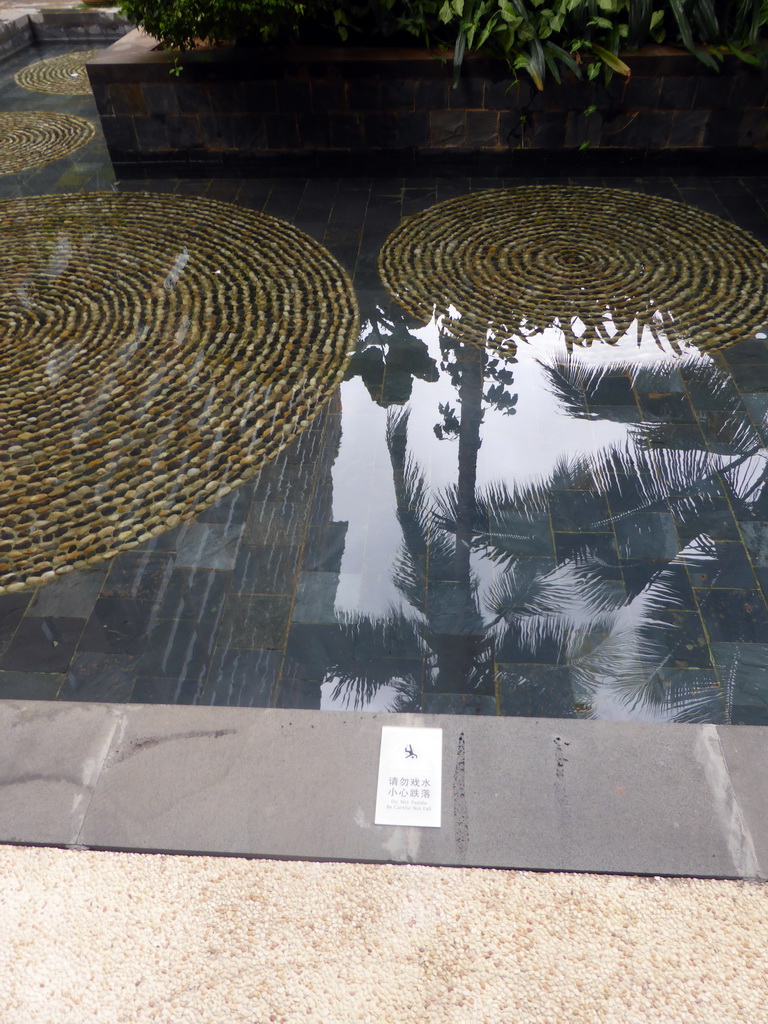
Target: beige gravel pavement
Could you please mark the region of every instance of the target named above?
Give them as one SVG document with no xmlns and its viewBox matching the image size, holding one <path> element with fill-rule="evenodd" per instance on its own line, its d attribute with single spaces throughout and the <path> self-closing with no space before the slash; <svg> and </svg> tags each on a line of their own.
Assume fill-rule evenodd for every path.
<svg viewBox="0 0 768 1024">
<path fill-rule="evenodd" d="M 4 1024 L 65 1024 L 143 1022 L 206 1024 L 427 1024 L 736 1024 L 766 1024 L 768 1015 L 768 887 L 753 883 L 378 865 L 290 862 L 77 851 L 0 846 L 0 1021 Z"/>
</svg>

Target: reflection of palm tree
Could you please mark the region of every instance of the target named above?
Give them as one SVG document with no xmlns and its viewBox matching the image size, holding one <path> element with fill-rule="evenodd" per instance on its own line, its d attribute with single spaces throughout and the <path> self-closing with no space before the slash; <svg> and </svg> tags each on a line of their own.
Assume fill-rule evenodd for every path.
<svg viewBox="0 0 768 1024">
<path fill-rule="evenodd" d="M 387 436 L 403 545 L 392 577 L 410 609 L 376 620 L 358 619 L 339 628 L 367 632 L 370 647 L 387 655 L 387 636 L 399 636 L 398 649 L 407 658 L 427 657 L 427 687 L 439 692 L 492 693 L 498 665 L 507 665 L 506 685 L 528 686 L 527 666 L 547 644 L 555 662 L 568 668 L 574 706 L 587 715 L 711 721 L 729 719 L 735 672 L 725 677 L 723 691 L 700 673 L 669 672 L 675 633 L 669 610 L 684 607 L 685 565 L 708 558 L 710 524 L 727 503 L 739 518 L 768 517 L 768 463 L 761 438 L 742 416 L 725 437 L 708 448 L 684 436 L 668 435 L 665 424 L 627 424 L 629 442 L 592 457 L 557 466 L 547 478 L 525 486 L 491 486 L 478 494 L 476 480 L 488 355 L 474 346 L 461 347 L 441 339 L 460 406 L 460 417 L 445 407 L 441 435 L 458 437 L 457 486 L 430 498 L 424 475 L 407 452 L 408 412 L 389 413 Z M 660 566 L 638 561 L 631 586 L 617 580 L 617 567 L 597 558 L 586 542 L 552 565 L 520 556 L 536 537 L 536 514 L 546 513 L 552 493 L 577 487 L 588 507 L 583 512 L 596 529 L 609 529 L 624 517 L 673 512 L 682 550 Z M 606 367 L 587 367 L 572 358 L 544 368 L 550 387 L 570 416 L 589 417 Z M 377 668 L 363 675 L 353 666 L 345 673 L 338 665 L 336 694 L 362 704 L 386 683 L 395 690 L 398 708 L 417 707 L 419 680 L 411 675 L 396 679 Z M 709 361 L 677 356 L 689 379 L 719 398 L 718 407 L 728 413 L 728 377 Z M 460 636 L 446 627 L 446 610 L 435 601 L 434 584 L 450 582 L 452 619 L 463 624 Z M 496 565 L 496 578 L 481 596 L 472 558 L 488 560 Z M 668 360 L 641 370 L 662 380 L 671 370 Z M 626 363 L 627 374 L 638 373 L 637 364 Z M 606 519 L 605 498 L 614 514 Z"/>
<path fill-rule="evenodd" d="M 443 334 L 444 367 L 450 361 L 452 378 L 457 388 L 460 415 L 454 427 L 458 442 L 457 524 L 452 536 L 433 526 L 425 478 L 407 454 L 408 411 L 388 414 L 387 435 L 396 499 L 396 513 L 404 541 L 393 574 L 394 583 L 416 616 L 408 620 L 394 612 L 378 620 L 362 617 L 345 622 L 340 629 L 367 633 L 372 648 L 386 655 L 386 634 L 396 625 L 404 642 L 399 647 L 410 656 L 426 656 L 427 686 L 439 692 L 492 694 L 494 687 L 493 640 L 487 634 L 478 602 L 477 585 L 470 567 L 475 513 L 477 454 L 479 450 L 486 370 L 500 408 L 513 413 L 516 396 L 510 396 L 504 387 L 513 380 L 496 355 L 490 358 L 477 346 L 462 347 Z M 333 694 L 337 700 L 344 692 L 357 707 L 362 704 L 385 682 L 392 686 L 391 676 L 384 680 L 352 666 L 344 670 L 338 664 L 332 668 L 336 683 Z M 409 684 L 415 700 L 419 687 L 408 678 L 397 685 L 400 707 L 406 706 Z M 456 633 L 455 622 L 461 621 L 461 634 Z M 439 584 L 445 584 L 445 594 L 438 594 Z"/>
<path fill-rule="evenodd" d="M 592 522 L 599 526 L 604 507 L 600 494 L 607 495 L 609 506 L 625 509 L 612 519 L 669 510 L 674 513 L 683 554 L 660 570 L 648 567 L 646 579 L 627 600 L 620 600 L 585 553 L 559 565 L 545 581 L 540 579 L 521 609 L 518 589 L 509 587 L 510 575 L 505 575 L 491 599 L 501 621 L 523 633 L 526 628 L 555 636 L 564 646 L 574 694 L 599 714 L 607 702 L 649 716 L 685 720 L 729 718 L 731 695 L 711 685 L 699 693 L 676 682 L 664 687 L 660 674 L 669 659 L 668 624 L 658 617 L 661 610 L 685 603 L 678 589 L 685 580 L 682 559 L 693 568 L 697 558 L 712 558 L 707 549 L 709 524 L 726 499 L 739 518 L 748 518 L 768 497 L 768 468 L 761 439 L 747 421 L 740 417 L 738 428 L 730 433 L 727 454 L 665 443 L 663 447 L 643 447 L 654 442 L 655 428 L 639 427 L 633 443 L 575 467 L 574 474 L 587 489 L 581 493 L 595 496 Z M 575 415 L 583 415 L 581 396 L 594 394 L 604 370 L 560 366 L 551 378 Z M 535 507 L 542 499 L 541 485 L 513 497 L 491 494 L 486 515 L 490 534 L 501 533 L 515 509 Z M 699 383 L 705 383 L 709 394 L 723 394 L 729 379 L 711 364 L 698 364 L 695 369 Z M 579 644 L 579 639 L 601 631 L 605 636 L 597 646 Z M 498 643 L 498 660 L 505 658 L 505 636 Z M 567 580 L 568 586 L 558 594 L 558 585 Z"/>
<path fill-rule="evenodd" d="M 383 407 L 406 404 L 411 395 L 414 378 L 432 382 L 438 379 L 438 370 L 430 356 L 426 345 L 413 330 L 409 329 L 407 319 L 400 311 L 386 310 L 377 306 L 374 314 L 363 324 L 360 344 L 351 359 L 345 375 L 347 381 L 359 375 L 375 402 Z"/>
</svg>

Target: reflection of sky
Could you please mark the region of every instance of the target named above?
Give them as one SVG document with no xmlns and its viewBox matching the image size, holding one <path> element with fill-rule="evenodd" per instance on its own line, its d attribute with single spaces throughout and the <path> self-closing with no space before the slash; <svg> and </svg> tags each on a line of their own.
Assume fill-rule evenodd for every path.
<svg viewBox="0 0 768 1024">
<path fill-rule="evenodd" d="M 519 485 L 550 475 L 558 461 L 570 461 L 614 444 L 622 444 L 628 435 L 627 425 L 603 421 L 575 420 L 563 410 L 556 397 L 547 390 L 543 370 L 535 357 L 542 355 L 534 342 L 518 349 L 517 361 L 509 365 L 515 376 L 510 390 L 520 396 L 515 413 L 509 416 L 485 403 L 482 431 L 482 445 L 478 454 L 477 483 L 479 489 L 501 479 L 513 478 Z M 439 441 L 432 430 L 441 419 L 437 404 L 449 402 L 459 410 L 456 392 L 446 374 L 435 385 L 415 380 L 410 408 L 409 449 L 412 456 L 430 470 L 429 484 L 433 490 L 455 485 L 457 476 L 458 441 Z M 429 345 L 432 358 L 440 359 L 436 328 L 430 327 L 419 333 Z"/>
<path fill-rule="evenodd" d="M 556 328 L 521 343 L 510 366 L 515 378 L 508 391 L 520 395 L 514 415 L 507 415 L 485 403 L 477 470 L 478 489 L 503 480 L 523 484 L 549 477 L 557 464 L 597 455 L 613 447 L 623 448 L 631 436 L 631 425 L 604 419 L 578 419 L 569 415 L 549 388 L 542 365 L 568 357 L 562 336 Z M 340 451 L 333 470 L 333 520 L 349 523 L 343 572 L 359 572 L 359 566 L 352 565 L 349 553 L 365 548 L 365 564 L 362 588 L 337 593 L 336 607 L 339 612 L 374 614 L 405 603 L 392 582 L 392 569 L 403 541 L 396 515 L 390 458 L 386 443 L 387 412 L 372 401 L 359 377 L 342 384 L 342 435 Z M 408 452 L 425 475 L 429 495 L 456 484 L 458 464 L 458 441 L 437 439 L 433 427 L 443 419 L 438 406 L 448 402 L 460 416 L 459 394 L 444 371 L 433 384 L 415 378 L 409 408 Z M 587 366 L 621 364 L 664 366 L 679 362 L 681 356 L 646 333 L 639 341 L 636 333 L 617 344 L 575 348 L 571 359 Z M 428 345 L 430 356 L 440 365 L 439 329 L 433 322 L 415 333 Z M 473 555 L 473 568 L 481 577 L 481 588 L 491 582 L 493 571 L 481 557 Z"/>
</svg>

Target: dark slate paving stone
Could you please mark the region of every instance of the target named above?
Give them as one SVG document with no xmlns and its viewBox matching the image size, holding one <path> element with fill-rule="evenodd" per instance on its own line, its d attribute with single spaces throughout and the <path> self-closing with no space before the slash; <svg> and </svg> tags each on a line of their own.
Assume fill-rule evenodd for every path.
<svg viewBox="0 0 768 1024">
<path fill-rule="evenodd" d="M 754 590 L 756 585 L 755 575 L 744 547 L 740 544 L 733 542 L 717 542 L 705 548 L 700 554 L 694 552 L 680 556 L 686 564 L 693 588 L 724 588 L 742 590 Z"/>
<path fill-rule="evenodd" d="M 621 559 L 673 559 L 678 553 L 678 540 L 673 517 L 670 513 L 652 513 L 627 516 L 617 520 L 613 523 Z"/>
<path fill-rule="evenodd" d="M 330 572 L 300 572 L 292 616 L 292 623 L 322 623 L 331 624 L 336 622 L 335 602 L 342 574 Z"/>
<path fill-rule="evenodd" d="M 183 195 L 203 196 L 207 193 L 210 183 L 207 179 L 196 180 L 179 180 L 176 184 L 175 193 Z M 245 204 L 241 189 L 241 195 L 240 202 Z"/>
<path fill-rule="evenodd" d="M 31 600 L 31 593 L 12 593 L 10 594 L 0 594 L 0 651 L 4 650 L 10 642 Z"/>
<path fill-rule="evenodd" d="M 200 523 L 214 523 L 229 526 L 241 525 L 246 520 L 253 496 L 253 486 L 250 481 L 233 489 L 231 493 L 196 515 L 196 521 Z"/>
<path fill-rule="evenodd" d="M 291 221 L 295 216 L 302 198 L 305 186 L 304 182 L 298 182 L 285 185 L 278 184 L 273 187 L 264 206 L 264 212 L 272 216 Z"/>
<path fill-rule="evenodd" d="M 412 544 L 416 564 L 412 572 L 411 586 L 421 602 L 426 601 L 427 570 L 430 582 L 458 582 L 457 578 L 461 571 L 455 557 L 454 541 L 450 534 L 434 529 L 424 551 L 420 549 L 417 541 Z M 401 510 L 397 513 L 404 535 L 413 530 L 415 536 L 419 536 L 422 529 L 418 524 L 419 514 L 409 509 Z M 500 547 L 504 542 L 498 541 Z"/>
<path fill-rule="evenodd" d="M 760 434 L 743 411 L 735 413 L 710 410 L 700 412 L 697 418 L 709 451 L 721 455 L 731 456 L 735 453 L 740 453 L 751 447 L 756 451 L 764 445 Z"/>
<path fill-rule="evenodd" d="M 303 431 L 285 448 L 281 454 L 287 464 L 309 466 L 317 463 L 323 444 L 323 431 L 313 426 Z M 350 263 L 354 263 L 357 256 L 357 248 L 355 247 L 351 256 Z"/>
<path fill-rule="evenodd" d="M 700 616 L 695 612 L 677 608 L 652 611 L 653 619 L 643 628 L 643 633 L 659 652 L 663 652 L 665 665 L 670 668 L 694 668 L 707 669 L 711 667 L 711 657 Z"/>
<path fill-rule="evenodd" d="M 528 558 L 518 557 L 496 567 L 493 578 L 496 594 L 494 609 L 495 615 L 503 608 L 518 610 L 527 610 L 538 593 L 541 586 L 545 586 L 548 578 L 558 567 L 557 559 L 540 557 Z M 489 613 L 487 606 L 484 610 Z"/>
<path fill-rule="evenodd" d="M 590 403 L 589 408 L 589 418 L 596 420 L 601 420 L 620 423 L 642 423 L 644 420 L 641 410 L 636 406 L 606 405 L 601 405 Z"/>
<path fill-rule="evenodd" d="M 132 703 L 187 705 L 200 704 L 202 684 L 198 679 L 177 679 L 177 678 L 141 676 L 137 678 L 132 697 Z"/>
<path fill-rule="evenodd" d="M 341 625 L 293 623 L 290 628 L 286 648 L 286 659 L 282 674 L 285 679 L 304 680 L 322 682 L 328 674 L 335 674 L 341 665 L 346 670 L 355 663 L 355 637 L 352 629 L 345 629 Z"/>
<path fill-rule="evenodd" d="M 136 550 L 171 552 L 175 552 L 182 541 L 188 529 L 189 524 L 185 522 L 169 530 L 163 532 L 137 545 Z"/>
<path fill-rule="evenodd" d="M 633 387 L 640 400 L 640 406 L 643 401 L 643 396 L 654 394 L 679 394 L 683 392 L 685 387 L 679 370 L 665 366 L 662 370 L 651 367 L 640 367 L 633 373 Z"/>
<path fill-rule="evenodd" d="M 204 680 L 207 676 L 215 649 L 215 628 L 187 620 L 161 620 L 154 625 L 147 635 L 145 648 L 139 664 L 140 675 L 152 677 L 166 677 L 178 680 Z M 134 691 L 133 701 L 140 700 Z"/>
<path fill-rule="evenodd" d="M 768 567 L 755 567 L 755 573 L 759 582 L 764 597 L 768 602 Z"/>
<path fill-rule="evenodd" d="M 105 654 L 97 652 L 80 651 L 75 654 L 58 696 L 65 700 L 124 703 L 130 702 L 138 671 L 139 658 L 134 656 Z"/>
<path fill-rule="evenodd" d="M 242 184 L 238 198 L 238 203 L 252 209 L 262 210 L 267 202 L 272 188 L 272 183 L 266 179 L 262 181 L 247 180 Z"/>
<path fill-rule="evenodd" d="M 324 706 L 338 710 L 355 710 L 415 712 L 421 708 L 421 697 L 424 680 L 424 663 L 418 659 L 400 659 L 380 657 L 368 662 L 355 661 L 345 670 L 345 674 L 327 678 L 323 684 Z"/>
<path fill-rule="evenodd" d="M 240 548 L 232 577 L 231 590 L 233 594 L 293 594 L 297 584 L 301 548 L 282 546 L 252 546 L 243 544 Z"/>
<path fill-rule="evenodd" d="M 524 634 L 519 623 L 512 623 L 496 653 L 497 663 L 506 665 L 511 664 L 544 664 L 553 666 L 565 663 L 566 656 L 563 638 L 553 634 L 550 623 L 545 617 L 533 615 L 525 624 L 526 628 Z"/>
<path fill-rule="evenodd" d="M 758 433 L 764 444 L 768 442 L 768 395 L 756 394 L 756 395 L 743 395 L 743 403 L 748 412 L 753 425 Z"/>
<path fill-rule="evenodd" d="M 629 475 L 621 470 L 612 474 L 611 483 L 607 495 L 608 503 L 612 517 L 616 520 L 624 515 L 639 514 L 668 510 L 666 503 L 660 504 L 656 494 L 656 490 L 647 487 L 643 476 L 639 474 Z"/>
<path fill-rule="evenodd" d="M 107 567 L 101 567 L 93 570 L 75 571 L 53 580 L 33 592 L 26 614 L 35 617 L 62 616 L 86 619 L 90 616 L 101 591 L 107 572 Z"/>
<path fill-rule="evenodd" d="M 757 567 L 763 567 L 768 566 L 768 521 L 757 521 L 739 523 L 745 546 L 752 564 Z"/>
<path fill-rule="evenodd" d="M 495 697 L 471 694 L 441 693 L 424 693 L 421 702 L 421 713 L 426 714 L 497 715 L 497 705 Z"/>
<path fill-rule="evenodd" d="M 120 554 L 111 562 L 102 592 L 104 597 L 120 597 L 143 600 L 151 599 L 160 591 L 172 568 L 172 557 L 170 553 L 139 551 L 128 551 Z"/>
<path fill-rule="evenodd" d="M 712 374 L 706 379 L 694 379 L 686 381 L 686 388 L 691 402 L 695 410 L 707 410 L 729 412 L 742 408 L 742 397 L 730 376 L 722 374 Z"/>
<path fill-rule="evenodd" d="M 623 375 L 617 377 L 606 373 L 595 386 L 591 387 L 586 397 L 590 409 L 594 406 L 626 406 L 631 408 L 635 406 L 635 396 L 630 377 Z"/>
<path fill-rule="evenodd" d="M 745 363 L 743 364 L 735 365 L 730 368 L 735 382 L 740 391 L 748 394 L 768 392 L 768 364 L 758 363 Z"/>
<path fill-rule="evenodd" d="M 207 194 L 209 198 L 215 199 L 220 201 L 233 203 L 237 201 L 238 194 L 243 182 L 239 179 L 218 179 L 211 182 Z"/>
<path fill-rule="evenodd" d="M 713 657 L 724 693 L 730 720 L 733 724 L 768 724 L 768 643 L 716 643 L 712 645 Z"/>
<path fill-rule="evenodd" d="M 578 563 L 594 562 L 601 563 L 607 567 L 616 567 L 618 563 L 618 554 L 615 540 L 612 534 L 585 531 L 578 533 L 568 533 L 558 532 L 554 533 L 556 554 L 560 562 L 574 560 Z"/>
<path fill-rule="evenodd" d="M 230 595 L 227 601 L 218 634 L 217 643 L 220 647 L 251 650 L 256 649 L 274 650 L 284 648 L 292 602 L 289 597 L 275 596 Z"/>
<path fill-rule="evenodd" d="M 593 492 L 577 490 L 559 490 L 550 494 L 549 499 L 550 512 L 553 530 L 560 532 L 611 532 L 612 525 L 607 502 L 604 496 Z"/>
<path fill-rule="evenodd" d="M 622 564 L 622 574 L 628 599 L 632 599 L 648 586 L 653 586 L 654 603 L 658 607 L 673 609 L 678 608 L 690 611 L 697 611 L 690 579 L 683 563 L 663 560 L 640 559 L 636 561 L 627 561 Z"/>
<path fill-rule="evenodd" d="M 0 700 L 55 700 L 62 686 L 63 675 L 48 672 L 14 671 L 0 671 Z"/>
<path fill-rule="evenodd" d="M 278 501 L 254 501 L 245 525 L 244 542 L 252 546 L 276 545 L 287 546 L 300 545 L 303 540 L 308 520 L 309 509 L 307 505 Z"/>
<path fill-rule="evenodd" d="M 243 530 L 242 524 L 229 525 L 225 523 L 203 523 L 195 522 L 188 527 L 178 546 L 175 563 L 177 567 L 184 568 L 230 570 L 234 567 Z"/>
<path fill-rule="evenodd" d="M 721 687 L 715 669 L 683 669 L 661 668 L 657 674 L 661 689 L 661 695 L 669 708 L 675 712 L 675 720 L 680 721 L 719 724 L 726 724 L 728 720 L 724 692 Z"/>
<path fill-rule="evenodd" d="M 720 353 L 724 361 L 731 366 L 760 363 L 768 359 L 768 349 L 762 340 L 750 339 L 739 344 L 726 347 Z"/>
<path fill-rule="evenodd" d="M 64 673 L 68 668 L 84 626 L 84 619 L 51 616 L 42 618 L 26 617 L 20 622 L 6 651 L 0 659 L 0 670 L 19 670 L 27 672 Z"/>
<path fill-rule="evenodd" d="M 684 451 L 698 450 L 702 451 L 706 450 L 703 434 L 698 424 L 680 423 L 659 423 L 653 424 L 646 424 L 643 441 L 646 447 L 652 449 L 676 449 Z"/>
<path fill-rule="evenodd" d="M 451 693 L 475 693 L 490 695 L 495 693 L 492 668 L 493 658 L 493 640 L 483 632 L 459 633 L 440 632 L 428 628 L 423 631 L 425 650 L 425 689 L 432 692 Z"/>
<path fill-rule="evenodd" d="M 117 654 L 142 654 L 146 641 L 146 632 L 152 609 L 151 602 L 119 597 L 102 597 L 97 600 L 92 614 L 86 625 L 79 643 L 79 650 Z"/>
<path fill-rule="evenodd" d="M 207 680 L 201 694 L 200 703 L 221 706 L 256 707 L 270 707 L 279 678 L 283 655 L 281 651 L 263 650 L 235 650 L 218 648 L 215 653 L 209 671 Z"/>
<path fill-rule="evenodd" d="M 289 463 L 277 459 L 262 468 L 253 480 L 253 499 L 260 502 L 275 502 L 293 505 L 300 505 L 309 503 L 313 494 L 315 482 L 315 466 Z"/>
<path fill-rule="evenodd" d="M 768 637 L 768 609 L 761 593 L 756 590 L 713 589 L 697 591 L 702 618 L 706 626 L 710 639 L 714 643 L 723 643 L 741 642 L 758 643 Z"/>
<path fill-rule="evenodd" d="M 736 541 L 740 539 L 739 531 L 730 506 L 723 500 L 720 507 L 710 508 L 691 514 L 690 510 L 682 501 L 676 504 L 671 501 L 670 506 L 680 541 L 681 549 L 697 537 L 705 536 L 717 541 Z"/>
<path fill-rule="evenodd" d="M 504 515 L 503 520 L 492 525 L 491 532 L 492 543 L 510 555 L 531 556 L 553 556 L 553 537 L 549 515 L 544 512 L 535 512 L 527 513 L 510 511 Z"/>
<path fill-rule="evenodd" d="M 458 582 L 430 581 L 427 588 L 427 603 L 426 607 L 428 628 L 432 632 L 456 635 L 480 634 L 484 632 L 482 619 L 473 603 L 471 591 L 467 584 Z"/>
<path fill-rule="evenodd" d="M 519 716 L 570 718 L 576 715 L 574 699 L 570 684 L 570 670 L 564 666 L 522 664 L 498 664 L 496 677 L 502 715 Z"/>
<path fill-rule="evenodd" d="M 228 572 L 204 569 L 174 569 L 167 578 L 154 603 L 152 616 L 153 620 L 170 619 L 193 620 L 213 628 L 220 619 L 230 586 L 232 574 Z"/>
<path fill-rule="evenodd" d="M 342 657 L 346 649 L 347 638 L 351 639 L 351 658 L 353 662 L 362 664 L 381 663 L 383 671 L 405 671 L 414 672 L 416 663 L 422 664 L 423 647 L 420 641 L 420 632 L 416 624 L 404 616 L 393 615 L 380 618 L 363 618 L 356 622 L 347 624 L 344 629 L 344 639 L 339 647 Z"/>
<path fill-rule="evenodd" d="M 651 422 L 672 423 L 696 423 L 693 410 L 687 396 L 679 393 L 671 394 L 647 394 L 640 397 L 639 403 L 642 415 L 644 419 Z"/>
<path fill-rule="evenodd" d="M 346 571 L 361 571 L 363 562 L 363 548 L 357 544 L 357 550 L 350 552 L 358 557 L 345 558 L 348 541 L 349 524 L 345 522 L 308 527 L 306 538 L 304 555 L 302 561 L 302 571 L 340 572 L 344 559 Z"/>
<path fill-rule="evenodd" d="M 276 707 L 287 709 L 319 710 L 322 696 L 320 681 L 315 681 L 304 679 L 284 679 L 278 688 L 276 702 Z"/>
</svg>

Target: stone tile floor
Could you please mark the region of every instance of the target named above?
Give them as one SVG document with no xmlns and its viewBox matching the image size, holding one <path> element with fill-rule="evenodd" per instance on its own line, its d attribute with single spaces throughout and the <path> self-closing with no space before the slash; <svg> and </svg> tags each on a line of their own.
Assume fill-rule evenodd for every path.
<svg viewBox="0 0 768 1024">
<path fill-rule="evenodd" d="M 326 245 L 355 279 L 364 330 L 346 380 L 314 423 L 253 479 L 196 518 L 140 547 L 32 592 L 0 595 L 0 698 L 216 704 L 313 708 L 349 707 L 426 712 L 768 723 L 768 467 L 768 353 L 765 330 L 713 355 L 663 353 L 658 360 L 617 365 L 597 374 L 569 378 L 556 348 L 522 351 L 508 361 L 459 349 L 398 310 L 379 282 L 375 259 L 381 245 L 403 217 L 465 192 L 535 182 L 509 179 L 185 180 L 115 182 L 102 139 L 65 160 L 0 180 L 1 198 L 96 190 L 171 192 L 235 202 L 290 221 Z M 702 176 L 547 180 L 628 189 L 682 201 L 732 221 L 768 244 L 768 179 Z M 477 490 L 468 564 L 459 569 L 455 514 L 458 386 L 480 367 L 484 402 L 461 418 L 478 443 Z M 25 50 L 0 66 L 0 109 L 59 110 L 97 120 L 92 98 L 44 96 L 23 91 L 12 81 L 16 69 L 66 47 Z"/>
</svg>

